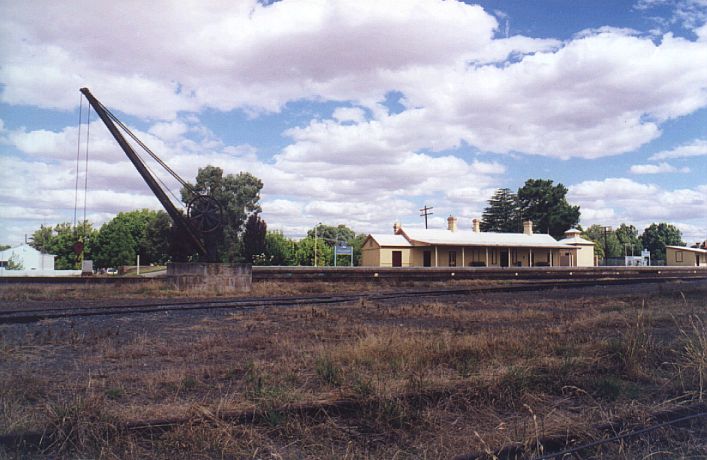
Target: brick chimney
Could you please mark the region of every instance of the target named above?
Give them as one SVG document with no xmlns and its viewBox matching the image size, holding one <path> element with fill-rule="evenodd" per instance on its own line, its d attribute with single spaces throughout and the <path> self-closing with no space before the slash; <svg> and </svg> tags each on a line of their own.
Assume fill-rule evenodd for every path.
<svg viewBox="0 0 707 460">
<path fill-rule="evenodd" d="M 457 218 L 450 215 L 447 220 L 448 222 L 448 230 L 454 232 L 458 231 L 457 230 Z"/>
<path fill-rule="evenodd" d="M 393 225 L 393 228 L 394 234 L 398 234 L 401 228 L 401 226 L 400 222 L 396 221 L 395 221 Z"/>
<path fill-rule="evenodd" d="M 480 220 L 476 218 L 475 217 L 472 221 L 472 227 L 474 232 L 480 232 Z"/>
<path fill-rule="evenodd" d="M 527 235 L 533 235 L 533 223 L 531 220 L 527 220 L 523 222 L 523 233 Z"/>
</svg>

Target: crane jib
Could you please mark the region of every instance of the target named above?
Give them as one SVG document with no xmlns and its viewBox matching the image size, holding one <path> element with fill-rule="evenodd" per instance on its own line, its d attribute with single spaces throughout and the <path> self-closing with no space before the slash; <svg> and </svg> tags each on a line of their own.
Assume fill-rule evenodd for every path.
<svg viewBox="0 0 707 460">
<path fill-rule="evenodd" d="M 209 251 L 197 232 L 188 220 L 184 216 L 174 205 L 132 147 L 127 141 L 113 121 L 114 116 L 92 95 L 88 88 L 81 88 L 80 91 L 84 95 L 103 122 L 111 134 L 147 184 L 150 189 L 160 202 L 165 210 L 172 219 L 175 224 L 180 228 L 190 241 L 196 251 L 200 254 L 207 258 L 208 261 L 214 262 L 217 257 L 214 251 Z"/>
</svg>

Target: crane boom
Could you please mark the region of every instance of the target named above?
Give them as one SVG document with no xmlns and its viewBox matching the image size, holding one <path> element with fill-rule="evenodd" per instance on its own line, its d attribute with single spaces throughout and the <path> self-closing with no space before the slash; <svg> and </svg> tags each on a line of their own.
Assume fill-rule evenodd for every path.
<svg viewBox="0 0 707 460">
<path fill-rule="evenodd" d="M 107 110 L 90 92 L 88 88 L 81 88 L 80 91 L 84 95 L 129 159 L 147 184 L 150 189 L 160 202 L 175 224 L 190 241 L 196 251 L 203 255 L 210 261 L 214 261 L 215 255 L 210 252 L 204 244 L 195 230 L 190 223 L 174 205 L 163 190 L 134 150 L 124 137 L 113 121 Z"/>
</svg>

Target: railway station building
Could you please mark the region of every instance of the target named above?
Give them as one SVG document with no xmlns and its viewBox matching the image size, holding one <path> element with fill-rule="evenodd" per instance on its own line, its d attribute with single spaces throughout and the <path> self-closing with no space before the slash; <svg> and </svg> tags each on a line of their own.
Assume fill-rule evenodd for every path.
<svg viewBox="0 0 707 460">
<path fill-rule="evenodd" d="M 369 234 L 364 243 L 362 249 L 362 266 L 399 267 L 491 267 L 594 266 L 593 252 L 594 244 L 581 238 L 578 230 L 567 231 L 567 238 L 559 242 L 549 235 L 534 233 L 532 221 L 525 221 L 523 233 L 480 232 L 480 220 L 474 218 L 468 230 L 458 230 L 457 217 L 449 216 L 447 229 L 434 229 L 404 228 L 398 223 L 394 223 L 393 234 Z"/>
<path fill-rule="evenodd" d="M 687 247 L 666 245 L 666 265 L 671 266 L 707 266 L 707 250 L 699 247 Z"/>
</svg>

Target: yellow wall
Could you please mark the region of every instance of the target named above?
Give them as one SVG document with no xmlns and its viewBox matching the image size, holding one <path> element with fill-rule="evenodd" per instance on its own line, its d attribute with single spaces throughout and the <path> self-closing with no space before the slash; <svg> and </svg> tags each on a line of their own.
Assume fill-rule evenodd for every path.
<svg viewBox="0 0 707 460">
<path fill-rule="evenodd" d="M 362 247 L 361 252 L 362 250 L 361 265 L 364 266 L 380 266 L 380 247 L 374 240 L 369 238 Z"/>
<path fill-rule="evenodd" d="M 594 261 L 595 261 L 594 253 L 595 245 L 577 245 L 577 255 L 576 262 L 575 266 L 582 267 L 591 267 L 595 265 Z"/>
<path fill-rule="evenodd" d="M 694 252 L 681 250 L 673 248 L 666 248 L 666 265 L 671 266 L 697 266 L 697 259 L 699 256 L 699 266 L 707 265 L 707 256 L 704 254 L 699 254 Z"/>
<path fill-rule="evenodd" d="M 382 248 L 370 238 L 363 247 L 361 262 L 362 266 L 371 266 L 392 267 L 392 251 L 402 251 L 402 267 L 424 267 L 424 251 L 431 251 L 431 267 L 449 267 L 449 252 L 456 252 L 456 267 L 471 267 L 473 262 L 488 263 L 487 267 L 500 267 L 501 251 L 509 251 L 509 267 L 528 267 L 530 258 L 530 248 L 467 247 L 437 246 L 395 247 L 386 247 Z M 570 252 L 573 266 L 577 265 L 578 260 L 586 266 L 593 266 L 593 245 L 587 248 L 588 259 L 584 253 L 578 257 L 576 253 L 582 248 L 572 249 L 531 249 L 535 267 L 539 263 L 549 265 L 549 254 L 552 253 L 552 266 L 560 266 L 562 253 Z"/>
<path fill-rule="evenodd" d="M 402 258 L 402 267 L 407 267 L 411 266 L 411 248 L 407 247 L 386 247 L 382 248 L 370 238 L 362 248 L 361 266 L 369 266 L 392 267 L 393 255 L 393 251 L 400 251 Z"/>
</svg>

